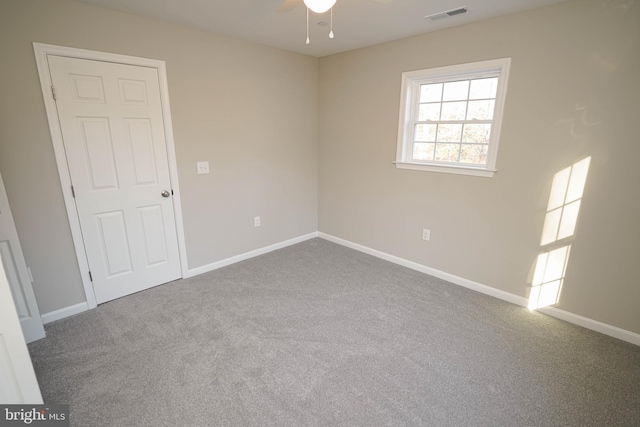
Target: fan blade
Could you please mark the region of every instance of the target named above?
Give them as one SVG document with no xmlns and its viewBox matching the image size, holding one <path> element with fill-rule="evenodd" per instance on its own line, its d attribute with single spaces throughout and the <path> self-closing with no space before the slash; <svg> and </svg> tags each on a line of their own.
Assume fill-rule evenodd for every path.
<svg viewBox="0 0 640 427">
<path fill-rule="evenodd" d="M 302 0 L 283 0 L 283 1 L 280 6 L 276 9 L 278 13 L 279 12 L 285 12 L 289 11 L 293 9 L 301 3 L 302 3 Z"/>
<path fill-rule="evenodd" d="M 375 2 L 383 4 L 388 4 L 392 2 L 394 0 L 372 0 Z"/>
</svg>

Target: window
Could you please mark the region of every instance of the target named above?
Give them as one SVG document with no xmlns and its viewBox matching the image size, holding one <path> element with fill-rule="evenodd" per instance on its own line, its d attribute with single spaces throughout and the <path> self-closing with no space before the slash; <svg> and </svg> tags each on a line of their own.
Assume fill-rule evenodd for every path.
<svg viewBox="0 0 640 427">
<path fill-rule="evenodd" d="M 403 73 L 396 166 L 400 168 L 452 173 L 490 177 L 494 175 L 501 121 L 508 77 L 510 58 L 494 60 Z"/>
</svg>

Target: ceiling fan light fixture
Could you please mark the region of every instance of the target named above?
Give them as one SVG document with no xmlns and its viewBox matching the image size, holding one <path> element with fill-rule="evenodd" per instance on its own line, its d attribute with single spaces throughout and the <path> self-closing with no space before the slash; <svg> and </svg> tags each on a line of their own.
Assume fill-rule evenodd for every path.
<svg viewBox="0 0 640 427">
<path fill-rule="evenodd" d="M 336 0 L 304 0 L 304 4 L 312 11 L 316 13 L 324 13 L 330 9 L 336 4 Z"/>
</svg>

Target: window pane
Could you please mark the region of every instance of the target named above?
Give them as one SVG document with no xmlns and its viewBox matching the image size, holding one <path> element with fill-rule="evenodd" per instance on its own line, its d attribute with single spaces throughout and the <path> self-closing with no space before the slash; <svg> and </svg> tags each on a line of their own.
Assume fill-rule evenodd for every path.
<svg viewBox="0 0 640 427">
<path fill-rule="evenodd" d="M 462 142 L 485 143 L 489 143 L 491 128 L 491 124 L 465 124 L 462 138 Z"/>
<path fill-rule="evenodd" d="M 473 145 L 469 145 L 463 144 L 461 149 L 460 162 L 463 163 L 478 165 L 485 165 L 487 162 L 488 145 L 481 144 Z"/>
<path fill-rule="evenodd" d="M 440 143 L 436 145 L 435 156 L 435 160 L 440 161 L 454 162 L 458 162 L 460 149 L 460 144 L 440 144 Z"/>
<path fill-rule="evenodd" d="M 439 83 L 437 84 L 431 84 L 421 85 L 420 90 L 420 102 L 424 103 L 425 102 L 436 102 L 441 101 L 442 89 L 443 84 Z"/>
<path fill-rule="evenodd" d="M 477 99 L 496 98 L 498 79 L 499 78 L 495 77 L 493 78 L 479 79 L 471 81 L 471 86 L 470 90 L 469 99 Z"/>
<path fill-rule="evenodd" d="M 461 142 L 462 124 L 438 124 L 437 139 L 438 142 Z"/>
<path fill-rule="evenodd" d="M 423 141 L 434 142 L 435 140 L 437 124 L 419 124 L 415 126 L 414 141 Z"/>
<path fill-rule="evenodd" d="M 420 104 L 419 109 L 419 115 L 418 120 L 421 121 L 431 120 L 436 121 L 440 119 L 440 109 L 441 103 L 431 103 L 429 104 Z"/>
<path fill-rule="evenodd" d="M 491 100 L 485 100 L 481 101 L 470 101 L 468 110 L 467 115 L 467 120 L 471 120 L 475 119 L 480 120 L 492 120 L 495 107 L 495 101 Z"/>
<path fill-rule="evenodd" d="M 447 102 L 442 104 L 442 113 L 441 120 L 464 120 L 466 112 L 466 100 L 461 102 Z"/>
<path fill-rule="evenodd" d="M 443 101 L 466 100 L 468 95 L 469 84 L 469 80 L 462 81 L 450 82 L 444 84 Z"/>
<path fill-rule="evenodd" d="M 433 143 L 414 143 L 413 148 L 413 160 L 433 160 L 435 144 Z"/>
</svg>

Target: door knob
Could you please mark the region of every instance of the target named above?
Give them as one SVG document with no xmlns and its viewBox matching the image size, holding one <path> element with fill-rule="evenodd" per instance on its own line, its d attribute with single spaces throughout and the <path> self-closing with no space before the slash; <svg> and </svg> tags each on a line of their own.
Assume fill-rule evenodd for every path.
<svg viewBox="0 0 640 427">
<path fill-rule="evenodd" d="M 161 196 L 166 198 L 170 196 L 170 195 L 169 191 L 165 190 L 161 192 Z"/>
</svg>

